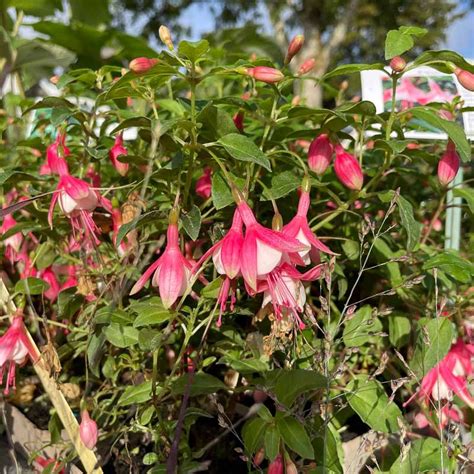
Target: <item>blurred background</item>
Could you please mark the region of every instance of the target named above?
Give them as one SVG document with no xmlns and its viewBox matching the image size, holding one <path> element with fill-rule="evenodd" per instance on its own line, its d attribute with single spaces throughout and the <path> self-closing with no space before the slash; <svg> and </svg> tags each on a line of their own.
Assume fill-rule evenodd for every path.
<svg viewBox="0 0 474 474">
<path fill-rule="evenodd" d="M 28 95 L 38 93 L 34 88 L 41 81 L 65 67 L 97 69 L 106 64 L 127 66 L 129 61 L 138 56 L 153 57 L 163 47 L 158 38 L 159 25 L 164 24 L 170 27 L 174 40 L 207 38 L 213 45 L 222 48 L 223 54 L 268 56 L 278 65 L 282 60 L 289 41 L 294 34 L 303 33 L 306 39 L 303 50 L 291 64 L 295 71 L 306 58 L 314 57 L 317 61 L 313 74 L 320 76 L 336 64 L 355 62 L 367 63 L 383 61 L 384 39 L 387 31 L 402 25 L 413 25 L 427 28 L 430 32 L 418 41 L 414 56 L 424 49 L 441 48 L 451 49 L 469 58 L 474 58 L 474 1 L 458 0 L 188 0 L 0 0 L 2 22 L 0 39 L 1 61 L 0 87 L 5 90 L 7 76 L 17 73 L 22 76 L 22 86 Z M 320 106 L 328 93 L 315 88 L 311 82 L 304 81 L 305 90 L 297 91 L 309 105 Z M 355 96 L 359 85 L 351 83 Z"/>
</svg>

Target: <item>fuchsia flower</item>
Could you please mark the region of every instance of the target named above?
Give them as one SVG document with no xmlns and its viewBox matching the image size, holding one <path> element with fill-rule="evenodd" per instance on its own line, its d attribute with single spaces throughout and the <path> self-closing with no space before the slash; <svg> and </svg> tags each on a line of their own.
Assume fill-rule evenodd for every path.
<svg viewBox="0 0 474 474">
<path fill-rule="evenodd" d="M 462 423 L 464 417 L 462 412 L 455 405 L 449 406 L 449 404 L 445 404 L 441 409 L 441 420 L 439 421 L 439 425 L 440 429 L 445 428 L 451 420 L 456 423 Z M 414 421 L 414 426 L 419 429 L 427 428 L 430 424 L 430 422 L 424 414 L 420 412 L 415 416 Z"/>
<path fill-rule="evenodd" d="M 237 129 L 242 133 L 244 132 L 244 119 L 245 115 L 243 110 L 239 110 L 238 112 L 234 114 L 233 119 L 233 121 Z"/>
<path fill-rule="evenodd" d="M 15 364 L 23 364 L 28 356 L 36 363 L 38 357 L 28 337 L 26 329 L 21 315 L 17 315 L 13 319 L 9 328 L 0 339 L 0 384 L 2 381 L 6 370 L 7 374 L 4 392 L 7 396 L 11 387 L 15 390 Z"/>
<path fill-rule="evenodd" d="M 334 165 L 336 175 L 343 185 L 352 190 L 360 190 L 363 185 L 363 175 L 362 170 L 358 161 L 354 156 L 346 152 L 340 144 L 335 145 L 336 157 Z"/>
<path fill-rule="evenodd" d="M 197 181 L 195 187 L 195 193 L 204 199 L 208 199 L 211 195 L 212 189 L 211 175 L 212 177 L 212 168 L 206 167 L 204 170 L 203 174 Z"/>
<path fill-rule="evenodd" d="M 13 264 L 15 262 L 19 259 L 18 255 L 22 244 L 24 239 L 21 232 L 17 232 L 4 240 L 5 252 L 5 256 L 9 262 Z M 7 214 L 4 218 L 1 226 L 0 227 L 0 232 L 2 235 L 15 226 L 17 223 L 11 214 Z"/>
<path fill-rule="evenodd" d="M 282 454 L 278 454 L 276 458 L 270 463 L 268 468 L 267 470 L 267 474 L 284 474 L 284 466 L 283 459 L 281 455 Z"/>
<path fill-rule="evenodd" d="M 81 440 L 88 449 L 92 450 L 96 446 L 98 437 L 98 430 L 96 422 L 91 418 L 87 410 L 84 410 L 81 415 L 81 422 L 79 426 L 79 431 Z"/>
<path fill-rule="evenodd" d="M 139 74 L 144 73 L 148 71 L 158 63 L 158 58 L 153 58 L 139 57 L 130 61 L 129 65 L 129 69 L 135 73 Z"/>
<path fill-rule="evenodd" d="M 68 171 L 67 168 L 67 163 L 65 159 L 70 155 L 70 149 L 65 145 L 66 135 L 65 133 L 58 132 L 54 143 L 48 146 L 46 151 L 47 159 L 46 164 L 42 166 L 40 170 L 40 174 L 57 174 L 61 175 Z"/>
<path fill-rule="evenodd" d="M 128 163 L 124 163 L 118 160 L 119 156 L 127 155 L 128 153 L 127 149 L 123 145 L 123 136 L 120 132 L 116 137 L 113 145 L 109 152 L 109 157 L 113 165 L 121 176 L 125 176 L 128 173 L 129 165 Z"/>
<path fill-rule="evenodd" d="M 316 60 L 313 58 L 309 58 L 303 62 L 298 70 L 297 74 L 299 75 L 303 75 L 309 72 L 314 68 L 316 64 Z"/>
<path fill-rule="evenodd" d="M 60 285 L 56 276 L 51 266 L 47 268 L 42 270 L 37 273 L 37 277 L 43 279 L 50 287 L 44 292 L 44 296 L 48 299 L 53 303 L 57 299 L 60 289 Z"/>
<path fill-rule="evenodd" d="M 441 158 L 438 164 L 438 168 L 437 172 L 439 181 L 442 186 L 447 186 L 450 182 L 454 180 L 458 172 L 460 165 L 460 158 L 456 150 L 454 143 L 450 139 L 447 145 L 447 149 Z"/>
<path fill-rule="evenodd" d="M 279 82 L 283 80 L 285 76 L 280 70 L 273 68 L 265 66 L 258 66 L 247 69 L 247 74 L 255 79 L 255 80 L 267 83 L 275 83 Z"/>
<path fill-rule="evenodd" d="M 458 80 L 463 87 L 468 90 L 474 92 L 474 73 L 458 68 L 456 68 L 454 72 Z"/>
<path fill-rule="evenodd" d="M 298 34 L 300 35 L 297 35 L 291 40 L 289 45 L 287 51 L 284 62 L 285 65 L 289 64 L 295 55 L 299 52 L 302 47 L 304 43 L 304 35 Z"/>
<path fill-rule="evenodd" d="M 470 407 L 474 409 L 474 400 L 467 388 L 467 377 L 474 373 L 471 359 L 474 352 L 474 345 L 465 344 L 460 337 L 444 358 L 424 376 L 420 387 L 415 393 L 404 405 L 409 403 L 416 397 L 423 401 L 427 402 L 431 399 L 436 401 L 444 399 L 451 400 L 454 393 Z"/>
<path fill-rule="evenodd" d="M 76 275 L 76 266 L 74 265 L 68 265 L 67 268 L 67 274 L 68 276 L 64 283 L 60 286 L 60 291 L 62 291 L 69 288 L 73 288 L 77 286 L 78 285 L 78 281 Z"/>
<path fill-rule="evenodd" d="M 246 228 L 245 235 L 242 247 L 241 262 L 241 272 L 246 284 L 253 290 L 257 292 L 257 279 L 261 279 L 271 272 L 281 261 L 284 253 L 296 253 L 302 251 L 309 250 L 309 246 L 302 243 L 295 239 L 264 227 L 258 223 L 252 211 L 246 202 L 242 199 L 237 206 Z"/>
<path fill-rule="evenodd" d="M 130 296 L 140 291 L 153 274 L 152 286 L 157 287 L 165 309 L 171 307 L 177 299 L 185 293 L 189 280 L 192 268 L 192 264 L 185 258 L 181 252 L 179 245 L 179 234 L 177 222 L 178 218 L 176 210 L 172 210 L 170 214 L 170 221 L 167 233 L 167 243 L 166 248 L 161 257 L 156 260 L 144 273 L 131 290 Z"/>
<path fill-rule="evenodd" d="M 330 165 L 334 148 L 327 134 L 321 134 L 312 141 L 308 153 L 308 162 L 309 168 L 317 174 L 322 175 Z"/>
</svg>

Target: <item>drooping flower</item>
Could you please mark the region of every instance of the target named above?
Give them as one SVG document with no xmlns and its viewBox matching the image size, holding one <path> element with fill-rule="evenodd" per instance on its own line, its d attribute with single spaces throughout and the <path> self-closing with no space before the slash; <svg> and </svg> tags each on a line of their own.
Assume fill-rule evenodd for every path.
<svg viewBox="0 0 474 474">
<path fill-rule="evenodd" d="M 317 174 L 322 175 L 330 165 L 334 149 L 334 148 L 327 134 L 321 134 L 312 141 L 308 153 L 308 162 L 309 168 Z"/>
<path fill-rule="evenodd" d="M 196 194 L 203 198 L 203 199 L 207 199 L 211 196 L 212 188 L 211 175 L 212 177 L 212 168 L 206 167 L 203 172 L 202 176 L 196 181 L 195 190 Z"/>
<path fill-rule="evenodd" d="M 177 299 L 185 293 L 189 280 L 192 268 L 192 264 L 185 258 L 181 252 L 179 245 L 179 234 L 177 222 L 178 218 L 177 212 L 174 208 L 170 213 L 170 220 L 167 232 L 167 242 L 165 250 L 161 256 L 146 270 L 131 290 L 130 295 L 134 294 L 141 290 L 147 281 L 152 277 L 152 286 L 157 287 L 162 301 L 165 308 L 171 307 Z"/>
<path fill-rule="evenodd" d="M 57 299 L 60 289 L 60 285 L 57 278 L 55 273 L 51 267 L 48 267 L 38 272 L 37 277 L 43 279 L 50 287 L 44 292 L 44 296 L 48 299 L 53 303 Z"/>
<path fill-rule="evenodd" d="M 299 35 L 294 36 L 292 40 L 290 42 L 287 51 L 284 62 L 285 65 L 289 64 L 295 55 L 299 52 L 302 47 L 304 43 L 304 35 L 299 34 Z"/>
<path fill-rule="evenodd" d="M 92 450 L 96 446 L 98 437 L 98 430 L 96 422 L 91 418 L 87 410 L 83 410 L 81 416 L 81 422 L 79 426 L 79 431 L 81 440 L 88 449 Z"/>
<path fill-rule="evenodd" d="M 18 260 L 18 255 L 20 251 L 21 246 L 24 239 L 21 232 L 18 232 L 4 239 L 5 252 L 5 256 L 10 263 L 12 264 Z M 4 218 L 1 226 L 0 227 L 0 233 L 3 235 L 18 224 L 11 214 L 7 214 Z"/>
<path fill-rule="evenodd" d="M 68 265 L 67 268 L 67 278 L 61 286 L 59 291 L 62 291 L 66 289 L 71 288 L 77 287 L 78 283 L 76 266 L 74 265 Z"/>
<path fill-rule="evenodd" d="M 258 66 L 247 69 L 247 74 L 255 79 L 255 80 L 267 83 L 275 83 L 279 82 L 283 80 L 285 76 L 280 70 L 273 68 L 265 66 Z"/>
<path fill-rule="evenodd" d="M 362 170 L 358 161 L 354 156 L 345 151 L 343 147 L 339 144 L 335 145 L 336 156 L 334 166 L 336 175 L 343 185 L 352 190 L 361 190 L 363 183 L 363 175 Z"/>
<path fill-rule="evenodd" d="M 284 474 L 284 466 L 283 459 L 281 455 L 282 454 L 278 454 L 276 458 L 270 463 L 267 472 L 267 474 Z"/>
<path fill-rule="evenodd" d="M 239 110 L 239 111 L 235 113 L 233 117 L 233 121 L 237 129 L 242 133 L 244 132 L 244 119 L 245 115 L 243 110 Z"/>
<path fill-rule="evenodd" d="M 300 195 L 297 213 L 290 222 L 283 227 L 282 233 L 288 237 L 296 239 L 306 246 L 307 248 L 298 252 L 304 264 L 308 265 L 312 259 L 315 263 L 319 261 L 319 251 L 332 255 L 336 255 L 326 245 L 321 242 L 311 230 L 308 223 L 307 216 L 310 204 L 310 198 L 309 191 L 303 189 Z M 303 188 L 307 187 L 303 185 Z"/>
<path fill-rule="evenodd" d="M 438 164 L 438 168 L 437 173 L 439 181 L 442 186 L 446 186 L 454 180 L 459 170 L 460 164 L 460 158 L 456 150 L 454 143 L 450 139 L 447 145 L 447 149 L 441 158 Z"/>
<path fill-rule="evenodd" d="M 22 316 L 20 314 L 14 317 L 9 328 L 0 339 L 0 384 L 3 380 L 5 372 L 7 372 L 4 392 L 7 396 L 11 388 L 15 389 L 15 364 L 23 364 L 28 356 L 36 363 L 38 356 L 34 350 L 33 346 L 28 337 L 26 329 L 24 325 Z"/>
<path fill-rule="evenodd" d="M 109 151 L 109 157 L 113 165 L 121 176 L 125 176 L 127 174 L 129 167 L 129 163 L 124 163 L 118 160 L 119 156 L 127 155 L 128 153 L 127 149 L 123 145 L 123 136 L 121 132 L 116 136 L 114 144 Z"/>
<path fill-rule="evenodd" d="M 56 174 L 60 175 L 64 174 L 68 172 L 68 167 L 66 159 L 70 154 L 69 148 L 65 145 L 66 135 L 65 133 L 58 132 L 54 143 L 48 146 L 46 152 L 47 159 L 46 166 L 43 166 L 40 171 L 40 174 Z"/>
<path fill-rule="evenodd" d="M 474 345 L 464 343 L 460 337 L 444 358 L 422 378 L 421 385 L 415 393 L 404 405 L 407 405 L 413 398 L 417 397 L 421 400 L 427 402 L 431 399 L 436 400 L 451 400 L 454 393 L 470 407 L 474 409 L 474 399 L 467 389 L 467 377 L 474 373 L 471 359 L 474 353 Z"/>
<path fill-rule="evenodd" d="M 257 279 L 262 278 L 273 270 L 281 261 L 284 253 L 295 253 L 309 249 L 308 245 L 303 244 L 296 239 L 283 234 L 280 232 L 271 230 L 258 223 L 252 211 L 245 200 L 239 198 L 238 209 L 245 225 L 245 235 L 242 247 L 241 266 L 241 272 L 246 283 L 252 290 L 257 291 Z"/>
</svg>

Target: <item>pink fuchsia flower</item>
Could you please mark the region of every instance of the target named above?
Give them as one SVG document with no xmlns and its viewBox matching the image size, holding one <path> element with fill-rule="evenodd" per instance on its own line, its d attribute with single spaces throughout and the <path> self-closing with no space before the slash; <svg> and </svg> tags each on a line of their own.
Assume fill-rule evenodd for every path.
<svg viewBox="0 0 474 474">
<path fill-rule="evenodd" d="M 78 283 L 77 277 L 76 274 L 77 273 L 75 265 L 68 265 L 67 268 L 67 278 L 61 286 L 59 291 L 62 291 L 66 289 L 71 288 L 77 287 Z"/>
<path fill-rule="evenodd" d="M 457 152 L 454 144 L 450 139 L 447 145 L 447 149 L 441 158 L 438 164 L 438 168 L 437 173 L 439 182 L 442 186 L 446 186 L 453 181 L 457 174 L 460 166 L 460 158 Z"/>
<path fill-rule="evenodd" d="M 239 110 L 233 117 L 233 120 L 234 124 L 238 130 L 242 133 L 244 132 L 244 117 L 245 115 L 243 110 Z"/>
<path fill-rule="evenodd" d="M 246 228 L 244 240 L 242 247 L 241 264 L 241 273 L 247 285 L 256 292 L 257 290 L 257 279 L 261 279 L 271 272 L 281 261 L 284 253 L 295 253 L 309 249 L 309 246 L 303 244 L 296 239 L 264 227 L 258 223 L 252 211 L 246 202 L 240 198 L 238 206 L 239 211 Z"/>
<path fill-rule="evenodd" d="M 47 159 L 45 166 L 44 164 L 40 171 L 40 174 L 57 174 L 61 175 L 67 173 L 68 173 L 68 167 L 66 159 L 70 154 L 69 148 L 65 145 L 66 135 L 65 133 L 58 132 L 54 143 L 48 146 L 46 151 Z"/>
<path fill-rule="evenodd" d="M 192 264 L 182 255 L 179 245 L 179 234 L 177 222 L 177 212 L 173 209 L 170 214 L 170 221 L 167 233 L 167 243 L 166 248 L 161 257 L 156 260 L 144 273 L 131 290 L 130 296 L 140 291 L 153 274 L 152 286 L 157 287 L 165 309 L 171 307 L 179 297 L 183 295 L 187 288 L 192 268 Z"/>
<path fill-rule="evenodd" d="M 28 356 L 36 363 L 38 356 L 29 338 L 21 315 L 17 315 L 13 319 L 9 328 L 0 339 L 0 384 L 3 380 L 5 371 L 7 372 L 4 394 L 8 395 L 10 388 L 15 389 L 15 364 L 23 364 Z"/>
<path fill-rule="evenodd" d="M 299 68 L 297 73 L 298 75 L 302 75 L 306 74 L 311 71 L 315 66 L 317 61 L 313 58 L 309 58 L 303 62 Z"/>
<path fill-rule="evenodd" d="M 158 63 L 158 59 L 154 58 L 138 57 L 129 62 L 129 69 L 135 73 L 139 74 L 147 72 L 149 70 Z"/>
<path fill-rule="evenodd" d="M 474 352 L 474 345 L 464 343 L 461 338 L 451 348 L 447 355 L 433 368 L 424 376 L 420 387 L 415 393 L 404 405 L 407 405 L 415 397 L 427 402 L 431 399 L 436 401 L 445 399 L 451 401 L 453 392 L 470 407 L 474 409 L 474 400 L 469 392 L 467 388 L 467 377 L 474 373 L 471 359 Z"/>
<path fill-rule="evenodd" d="M 334 148 L 327 134 L 321 134 L 312 141 L 308 153 L 308 162 L 309 168 L 317 174 L 322 175 L 330 165 L 334 149 Z"/>
<path fill-rule="evenodd" d="M 301 49 L 304 43 L 304 35 L 298 34 L 300 35 L 297 35 L 291 40 L 287 50 L 286 56 L 284 62 L 285 65 L 289 64 L 293 58 Z"/>
<path fill-rule="evenodd" d="M 197 181 L 195 187 L 195 193 L 204 199 L 208 199 L 211 195 L 212 189 L 211 175 L 212 177 L 212 168 L 206 167 L 204 170 L 203 174 Z"/>
<path fill-rule="evenodd" d="M 5 252 L 5 256 L 9 262 L 13 264 L 14 262 L 18 260 L 18 256 L 22 244 L 24 239 L 21 232 L 18 232 L 4 239 Z M 11 214 L 7 214 L 4 218 L 1 226 L 0 227 L 0 233 L 3 235 L 18 224 Z"/>
<path fill-rule="evenodd" d="M 53 458 L 46 458 L 39 456 L 37 456 L 34 461 L 35 467 L 38 470 L 34 472 L 43 472 L 47 467 L 49 472 L 52 474 L 64 474 L 65 470 L 60 462 Z M 48 467 L 54 464 L 53 469 Z"/>
<path fill-rule="evenodd" d="M 123 137 L 122 132 L 116 136 L 114 144 L 109 152 L 109 157 L 113 165 L 121 176 L 125 176 L 128 173 L 129 165 L 128 163 L 124 163 L 118 160 L 119 156 L 127 155 L 128 153 L 127 149 L 123 145 Z"/>
<path fill-rule="evenodd" d="M 474 74 L 468 71 L 460 69 L 461 68 L 456 68 L 454 72 L 460 84 L 466 89 L 470 91 L 474 91 Z"/>
<path fill-rule="evenodd" d="M 352 190 L 360 190 L 363 185 L 363 175 L 362 170 L 358 161 L 354 156 L 346 152 L 340 144 L 335 145 L 336 157 L 334 165 L 336 175 L 343 185 Z"/>
<path fill-rule="evenodd" d="M 284 235 L 297 240 L 307 247 L 306 248 L 298 252 L 304 264 L 309 264 L 311 260 L 315 261 L 319 261 L 319 251 L 332 255 L 337 255 L 321 242 L 311 230 L 308 223 L 307 216 L 310 204 L 310 198 L 309 191 L 302 190 L 300 196 L 297 213 L 289 223 L 284 226 L 282 232 Z"/>
<path fill-rule="evenodd" d="M 255 79 L 255 80 L 267 83 L 277 83 L 283 80 L 285 76 L 280 70 L 273 68 L 265 66 L 258 66 L 246 69 L 247 74 Z"/>
<path fill-rule="evenodd" d="M 279 453 L 276 458 L 270 463 L 267 472 L 267 474 L 284 474 L 284 465 L 282 456 Z"/>
<path fill-rule="evenodd" d="M 83 410 L 81 417 L 81 422 L 79 426 L 79 431 L 81 440 L 88 449 L 92 450 L 96 446 L 98 437 L 98 430 L 96 422 L 91 418 L 87 410 Z"/>
<path fill-rule="evenodd" d="M 53 302 L 57 299 L 60 289 L 60 285 L 57 278 L 55 273 L 52 269 L 52 267 L 48 267 L 38 272 L 37 277 L 45 281 L 50 287 L 44 292 L 44 296 L 52 302 Z"/>
<path fill-rule="evenodd" d="M 439 421 L 439 425 L 440 429 L 445 428 L 451 420 L 456 423 L 462 423 L 464 419 L 463 414 L 456 405 L 452 405 L 446 404 L 441 409 L 441 420 Z M 424 413 L 419 412 L 414 419 L 414 426 L 419 429 L 423 429 L 430 426 L 430 422 Z"/>
<path fill-rule="evenodd" d="M 90 181 L 93 187 L 96 188 L 100 188 L 101 186 L 101 179 L 100 175 L 95 169 L 93 165 L 90 165 L 87 170 L 86 175 L 86 176 Z"/>
</svg>

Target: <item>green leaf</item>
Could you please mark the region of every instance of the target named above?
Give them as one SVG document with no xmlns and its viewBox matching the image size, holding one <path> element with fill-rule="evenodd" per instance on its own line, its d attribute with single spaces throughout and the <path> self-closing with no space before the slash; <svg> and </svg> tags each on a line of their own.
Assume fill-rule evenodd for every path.
<svg viewBox="0 0 474 474">
<path fill-rule="evenodd" d="M 130 231 L 142 226 L 147 223 L 153 221 L 156 216 L 157 211 L 151 211 L 144 214 L 134 219 L 133 221 L 123 224 L 119 229 L 115 243 L 116 247 L 118 247 L 124 238 Z"/>
<path fill-rule="evenodd" d="M 414 107 L 405 111 L 405 112 L 422 121 L 424 121 L 436 128 L 445 132 L 454 143 L 461 159 L 464 162 L 469 162 L 471 158 L 471 148 L 469 142 L 466 137 L 464 129 L 457 123 L 443 119 L 438 116 L 436 112 L 426 107 Z"/>
<path fill-rule="evenodd" d="M 254 454 L 261 446 L 264 435 L 265 429 L 269 426 L 262 418 L 257 417 L 250 420 L 245 423 L 242 429 L 242 438 L 247 452 Z"/>
<path fill-rule="evenodd" d="M 61 439 L 61 432 L 63 428 L 62 422 L 61 421 L 56 411 L 55 411 L 53 415 L 51 417 L 48 424 L 48 431 L 50 432 L 51 438 L 51 443 L 58 443 Z"/>
<path fill-rule="evenodd" d="M 402 419 L 402 414 L 399 408 L 393 401 L 389 403 L 389 399 L 381 384 L 376 380 L 369 380 L 367 375 L 360 374 L 355 379 L 350 381 L 347 387 L 348 392 L 346 396 L 348 402 L 351 407 L 367 425 L 369 425 L 372 429 L 386 433 L 394 433 L 399 431 L 397 419 Z"/>
<path fill-rule="evenodd" d="M 299 421 L 294 418 L 286 416 L 278 416 L 282 413 L 280 411 L 276 418 L 277 426 L 281 436 L 287 447 L 295 452 L 305 459 L 314 459 L 314 450 L 312 446 L 311 441 L 303 425 Z"/>
<path fill-rule="evenodd" d="M 279 453 L 280 441 L 280 434 L 278 429 L 276 425 L 271 424 L 265 429 L 264 440 L 264 444 L 265 454 L 270 461 L 274 460 Z"/>
<path fill-rule="evenodd" d="M 389 328 L 389 339 L 392 345 L 398 348 L 405 346 L 409 341 L 410 336 L 411 332 L 411 326 L 410 319 L 406 316 L 402 314 L 397 313 L 393 313 L 388 316 Z"/>
<path fill-rule="evenodd" d="M 390 474 L 407 474 L 427 472 L 440 472 L 448 466 L 449 462 L 449 458 L 445 447 L 439 440 L 429 437 L 423 437 L 412 442 L 408 454 L 402 459 L 401 455 L 390 468 Z"/>
<path fill-rule="evenodd" d="M 195 205 L 193 205 L 190 211 L 186 213 L 183 212 L 181 215 L 181 221 L 184 229 L 191 239 L 194 241 L 198 238 L 201 226 L 201 213 L 199 208 Z"/>
<path fill-rule="evenodd" d="M 106 339 L 112 344 L 117 347 L 121 348 L 125 348 L 133 345 L 138 342 L 138 330 L 130 326 L 124 326 L 117 323 L 113 323 L 103 329 Z"/>
<path fill-rule="evenodd" d="M 294 191 L 299 187 L 301 183 L 301 179 L 296 176 L 293 172 L 287 171 L 277 174 L 273 174 L 271 180 L 271 187 L 267 189 L 264 189 L 261 199 L 262 200 L 278 199 Z"/>
<path fill-rule="evenodd" d="M 104 350 L 105 336 L 102 331 L 96 331 L 91 334 L 88 341 L 87 350 L 87 358 L 89 366 L 93 374 L 99 377 L 99 367 Z"/>
<path fill-rule="evenodd" d="M 201 40 L 196 42 L 181 41 L 178 46 L 178 54 L 182 57 L 189 59 L 191 62 L 196 63 L 196 61 L 204 56 L 209 50 L 209 44 L 207 40 Z"/>
<path fill-rule="evenodd" d="M 372 309 L 369 305 L 365 305 L 356 312 L 349 321 L 346 322 L 343 333 L 343 341 L 347 347 L 357 347 L 374 341 L 374 337 L 373 334 L 382 331 L 382 324 L 378 318 L 372 316 Z"/>
<path fill-rule="evenodd" d="M 390 59 L 396 56 L 400 55 L 409 50 L 414 46 L 414 41 L 413 36 L 422 36 L 427 33 L 427 29 L 416 27 L 407 27 L 403 26 L 396 30 L 390 30 L 387 35 L 385 43 L 385 59 Z"/>
<path fill-rule="evenodd" d="M 383 238 L 377 238 L 374 242 L 374 247 L 378 255 L 379 253 L 384 259 L 378 258 L 378 261 L 383 261 L 392 259 L 395 255 L 390 248 Z M 398 262 L 390 262 L 385 264 L 385 266 L 390 276 L 390 282 L 394 287 L 400 285 L 403 281 Z"/>
<path fill-rule="evenodd" d="M 202 127 L 200 131 L 200 135 L 209 141 L 218 139 L 230 133 L 235 133 L 236 127 L 230 115 L 223 109 L 210 104 L 203 108 L 197 117 L 197 122 L 202 124 Z"/>
<path fill-rule="evenodd" d="M 360 245 L 357 241 L 351 240 L 346 240 L 342 242 L 342 247 L 345 254 L 349 260 L 356 260 L 359 258 L 360 250 Z"/>
<path fill-rule="evenodd" d="M 471 213 L 474 214 L 474 190 L 473 188 L 463 187 L 464 188 L 455 187 L 453 191 L 454 196 L 463 198 L 466 202 L 467 203 Z"/>
<path fill-rule="evenodd" d="M 45 292 L 50 286 L 47 282 L 39 278 L 33 277 L 28 278 L 24 279 L 18 281 L 15 286 L 15 292 L 18 293 L 28 295 L 28 294 L 33 295 L 39 295 Z"/>
<path fill-rule="evenodd" d="M 330 78 L 342 75 L 348 75 L 356 73 L 367 70 L 383 70 L 385 65 L 382 63 L 376 63 L 374 64 L 347 64 L 339 66 L 335 68 L 331 71 L 327 73 L 323 76 L 323 80 L 326 80 Z"/>
<path fill-rule="evenodd" d="M 38 181 L 42 178 L 40 178 L 28 173 L 16 171 L 8 171 L 0 173 L 0 185 L 4 185 L 8 182 L 14 181 L 16 183 L 23 181 Z"/>
<path fill-rule="evenodd" d="M 234 358 L 229 355 L 225 355 L 227 356 L 222 357 L 219 362 L 228 365 L 235 370 L 243 374 L 256 373 L 260 373 L 269 370 L 268 363 L 258 359 L 240 359 Z"/>
<path fill-rule="evenodd" d="M 452 73 L 452 69 L 448 67 L 448 63 L 452 63 L 456 66 L 464 70 L 474 73 L 474 65 L 468 62 L 459 54 L 448 50 L 429 50 L 431 51 L 426 51 L 419 55 L 412 63 L 413 66 L 420 66 L 425 64 L 429 64 L 429 66 L 442 72 L 450 74 Z"/>
<path fill-rule="evenodd" d="M 160 298 L 156 297 L 149 298 L 150 299 L 134 303 L 129 307 L 138 314 L 137 318 L 133 321 L 133 326 L 137 328 L 145 326 L 149 326 L 162 323 L 169 320 L 173 316 L 173 312 L 163 306 Z"/>
<path fill-rule="evenodd" d="M 211 375 L 206 373 L 196 373 L 193 378 L 190 392 L 191 396 L 215 393 L 216 391 L 227 389 L 227 386 L 222 381 Z M 177 379 L 172 386 L 172 390 L 173 394 L 183 394 L 189 381 L 189 375 L 185 374 Z"/>
<path fill-rule="evenodd" d="M 246 137 L 237 133 L 231 133 L 220 138 L 217 143 L 223 146 L 228 153 L 234 158 L 240 161 L 248 162 L 252 162 L 261 166 L 271 172 L 271 166 L 269 160 L 261 150 L 257 147 L 253 141 Z"/>
<path fill-rule="evenodd" d="M 425 262 L 422 269 L 427 270 L 434 268 L 438 268 L 450 276 L 463 283 L 469 283 L 474 275 L 474 265 L 469 261 L 463 258 L 453 251 L 446 251 L 438 253 Z"/>
<path fill-rule="evenodd" d="M 138 385 L 128 386 L 124 391 L 119 399 L 117 403 L 118 406 L 126 406 L 136 404 L 140 404 L 150 400 L 152 393 L 152 381 L 147 381 Z M 157 387 L 157 392 L 158 394 L 162 387 Z"/>
<path fill-rule="evenodd" d="M 217 299 L 218 296 L 220 291 L 221 285 L 222 285 L 224 280 L 223 277 L 219 276 L 203 288 L 201 292 L 201 297 L 209 299 Z"/>
<path fill-rule="evenodd" d="M 272 423 L 273 421 L 273 417 L 270 411 L 266 406 L 262 404 L 259 409 L 257 413 L 260 418 L 269 423 Z"/>
<path fill-rule="evenodd" d="M 327 471 L 331 473 L 343 474 L 344 458 L 344 453 L 340 436 L 333 424 L 330 421 L 327 426 L 327 430 L 325 430 L 324 422 L 321 417 L 315 417 L 315 424 L 318 431 L 317 435 L 313 441 L 316 463 L 323 469 L 323 473 Z"/>
<path fill-rule="evenodd" d="M 409 201 L 400 195 L 397 200 L 398 209 L 401 220 L 402 225 L 407 233 L 407 250 L 413 251 L 419 242 L 421 234 L 422 225 L 415 220 L 414 216 L 413 207 Z"/>
<path fill-rule="evenodd" d="M 226 207 L 234 202 L 234 201 L 230 187 L 227 181 L 220 171 L 213 174 L 212 179 L 212 198 L 214 207 L 218 210 Z M 245 184 L 245 180 L 233 176 L 233 182 L 237 185 L 241 190 Z"/>
<path fill-rule="evenodd" d="M 410 367 L 417 377 L 421 378 L 440 361 L 445 357 L 451 347 L 452 341 L 455 335 L 453 329 L 451 321 L 444 318 L 428 320 L 424 319 L 419 321 L 419 327 L 416 340 L 414 353 L 410 363 Z"/>
<path fill-rule="evenodd" d="M 74 315 L 82 306 L 84 302 L 84 297 L 81 295 L 76 293 L 76 287 L 72 287 L 66 289 L 59 292 L 58 297 L 58 314 L 59 318 L 64 319 L 71 319 Z"/>
<path fill-rule="evenodd" d="M 76 107 L 74 104 L 67 100 L 59 97 L 47 97 L 41 100 L 23 112 L 23 115 L 33 110 L 45 108 L 56 108 L 75 109 Z"/>
</svg>

